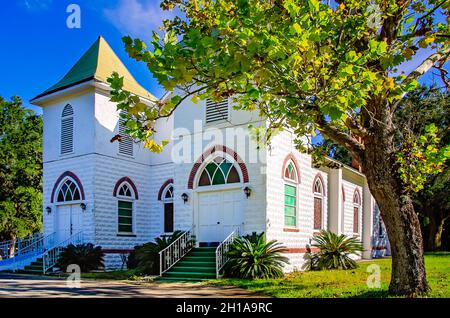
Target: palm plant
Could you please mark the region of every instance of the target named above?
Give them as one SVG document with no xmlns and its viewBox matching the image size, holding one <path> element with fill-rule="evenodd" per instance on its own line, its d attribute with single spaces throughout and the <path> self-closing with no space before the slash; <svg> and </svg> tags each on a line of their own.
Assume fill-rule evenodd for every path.
<svg viewBox="0 0 450 318">
<path fill-rule="evenodd" d="M 64 248 L 60 254 L 57 263 L 57 265 L 61 270 L 66 271 L 68 266 L 72 264 L 75 264 L 81 267 L 80 268 L 81 272 L 87 272 L 98 269 L 104 267 L 104 253 L 100 246 L 95 246 L 91 243 L 83 244 L 75 245 L 71 244 Z"/>
<path fill-rule="evenodd" d="M 314 237 L 315 243 L 311 245 L 320 249 L 320 251 L 316 253 L 311 253 L 310 258 L 310 269 L 353 269 L 357 267 L 357 263 L 351 257 L 351 255 L 356 255 L 364 250 L 361 242 L 352 237 L 347 237 L 343 234 L 339 235 L 327 230 L 322 230 L 319 235 Z"/>
<path fill-rule="evenodd" d="M 171 236 L 162 236 L 155 238 L 155 242 L 146 243 L 140 246 L 136 246 L 134 250 L 130 254 L 127 265 L 128 268 L 136 268 L 139 273 L 146 274 L 159 274 L 159 252 L 168 246 L 181 236 L 185 232 L 177 230 L 173 232 Z"/>
<path fill-rule="evenodd" d="M 288 263 L 288 259 L 280 254 L 286 251 L 286 248 L 276 241 L 275 240 L 268 242 L 265 241 L 265 235 L 259 235 L 256 241 L 252 242 L 250 238 L 240 237 L 236 238 L 231 245 L 231 249 L 228 253 L 229 259 L 225 265 L 224 270 L 226 276 L 232 277 L 252 279 L 259 278 L 275 278 L 283 276 L 283 266 Z"/>
</svg>

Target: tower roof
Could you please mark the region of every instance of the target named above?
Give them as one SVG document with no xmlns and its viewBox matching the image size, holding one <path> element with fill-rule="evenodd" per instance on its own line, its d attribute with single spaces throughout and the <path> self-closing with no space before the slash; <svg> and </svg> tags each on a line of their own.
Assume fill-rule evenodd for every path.
<svg viewBox="0 0 450 318">
<path fill-rule="evenodd" d="M 142 97 L 152 100 L 156 100 L 156 98 L 138 83 L 102 36 L 100 36 L 95 42 L 74 65 L 61 80 L 31 100 L 33 101 L 39 98 L 84 82 L 93 79 L 107 84 L 107 78 L 111 76 L 114 71 L 124 77 L 123 84 L 123 89 Z"/>
</svg>

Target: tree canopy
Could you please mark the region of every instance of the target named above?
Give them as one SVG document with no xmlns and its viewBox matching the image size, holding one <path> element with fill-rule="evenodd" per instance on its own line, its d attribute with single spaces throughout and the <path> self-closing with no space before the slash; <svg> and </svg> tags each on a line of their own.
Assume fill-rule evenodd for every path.
<svg viewBox="0 0 450 318">
<path fill-rule="evenodd" d="M 428 290 L 423 259 L 422 240 L 418 218 L 413 208 L 411 194 L 423 188 L 427 176 L 441 172 L 450 153 L 450 144 L 441 148 L 437 125 L 428 125 L 419 140 L 407 140 L 399 144 L 395 142 L 396 127 L 393 114 L 406 94 L 418 86 L 417 79 L 434 67 L 438 71 L 444 85 L 450 86 L 445 65 L 450 53 L 449 0 L 443 0 L 240 0 L 163 0 L 160 7 L 167 10 L 178 9 L 179 15 L 163 22 L 164 37 L 154 32 L 149 48 L 142 40 L 124 36 L 125 49 L 133 59 L 144 62 L 157 80 L 172 96 L 149 107 L 138 98 L 123 90 L 123 79 L 116 73 L 108 80 L 112 87 L 111 100 L 118 103 L 117 108 L 127 110 L 126 120 L 127 132 L 133 137 L 141 140 L 153 151 L 160 151 L 167 141 L 159 145 L 153 140 L 155 120 L 170 116 L 184 100 L 191 98 L 194 103 L 207 98 L 217 101 L 231 96 L 236 109 L 257 111 L 268 120 L 266 136 L 285 128 L 291 129 L 299 139 L 316 131 L 345 148 L 361 165 L 370 189 L 378 204 L 389 235 L 393 257 L 393 267 L 390 291 L 396 294 L 422 294 Z M 413 59 L 421 59 L 417 68 L 407 74 L 402 73 L 398 66 Z"/>
<path fill-rule="evenodd" d="M 22 102 L 18 97 L 14 97 L 11 101 L 7 101 L 0 97 L 1 112 L 0 117 L 0 185 L 0 239 L 13 239 L 31 234 L 42 229 L 42 118 L 30 110 L 23 107 Z"/>
</svg>

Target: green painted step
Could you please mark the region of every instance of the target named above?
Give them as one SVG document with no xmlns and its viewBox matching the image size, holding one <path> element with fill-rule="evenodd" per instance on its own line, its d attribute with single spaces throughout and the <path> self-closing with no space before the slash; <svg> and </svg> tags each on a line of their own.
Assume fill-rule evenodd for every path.
<svg viewBox="0 0 450 318">
<path fill-rule="evenodd" d="M 183 272 L 181 272 L 169 271 L 165 273 L 163 277 L 176 277 L 181 279 L 184 278 L 196 278 L 205 279 L 207 278 L 212 279 L 216 277 L 216 274 L 214 273 L 191 272 L 181 271 Z"/>
<path fill-rule="evenodd" d="M 182 260 L 188 261 L 199 262 L 215 262 L 215 257 L 194 256 L 186 255 Z"/>
<path fill-rule="evenodd" d="M 209 280 L 210 279 L 205 279 L 189 278 L 185 278 L 181 279 L 173 277 L 160 277 L 156 279 L 157 282 L 161 282 L 180 283 L 193 283 L 205 281 Z"/>
<path fill-rule="evenodd" d="M 206 262 L 204 261 L 200 262 L 196 261 L 187 261 L 183 259 L 184 260 L 179 261 L 175 266 L 181 265 L 189 267 L 196 267 L 194 266 L 203 267 L 214 267 L 214 269 L 216 265 L 215 261 Z"/>
<path fill-rule="evenodd" d="M 172 269 L 176 272 L 198 272 L 212 274 L 210 273 L 215 274 L 216 272 L 216 268 L 214 267 L 191 267 L 179 265 L 172 267 Z"/>
<path fill-rule="evenodd" d="M 189 253 L 178 262 L 161 277 L 156 280 L 164 283 L 164 281 L 171 282 L 199 282 L 216 278 L 216 258 L 215 254 L 216 248 L 212 247 L 193 248 Z"/>
</svg>

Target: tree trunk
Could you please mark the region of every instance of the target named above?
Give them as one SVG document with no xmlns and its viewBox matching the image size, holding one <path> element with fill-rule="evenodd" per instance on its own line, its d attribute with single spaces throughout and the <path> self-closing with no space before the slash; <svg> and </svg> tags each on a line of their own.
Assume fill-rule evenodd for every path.
<svg viewBox="0 0 450 318">
<path fill-rule="evenodd" d="M 14 234 L 12 237 L 11 235 L 10 241 L 9 252 L 9 256 L 10 258 L 14 257 L 15 253 L 15 246 L 16 244 L 17 238 Z"/>
<path fill-rule="evenodd" d="M 366 176 L 369 187 L 379 207 L 382 218 L 386 227 L 391 247 L 392 259 L 392 271 L 389 289 L 391 294 L 413 296 L 426 293 L 429 289 L 426 279 L 423 254 L 423 244 L 419 219 L 414 210 L 411 198 L 404 190 L 402 183 L 398 176 L 398 169 L 394 159 L 395 149 L 392 136 L 392 124 L 389 119 L 384 118 L 383 123 L 380 127 L 364 140 L 365 149 L 362 161 L 363 170 Z"/>
<path fill-rule="evenodd" d="M 437 218 L 432 220 L 430 219 L 429 229 L 428 236 L 428 247 L 431 251 L 440 250 L 442 246 L 442 235 L 445 223 L 449 216 L 448 216 L 444 218 Z"/>
</svg>

